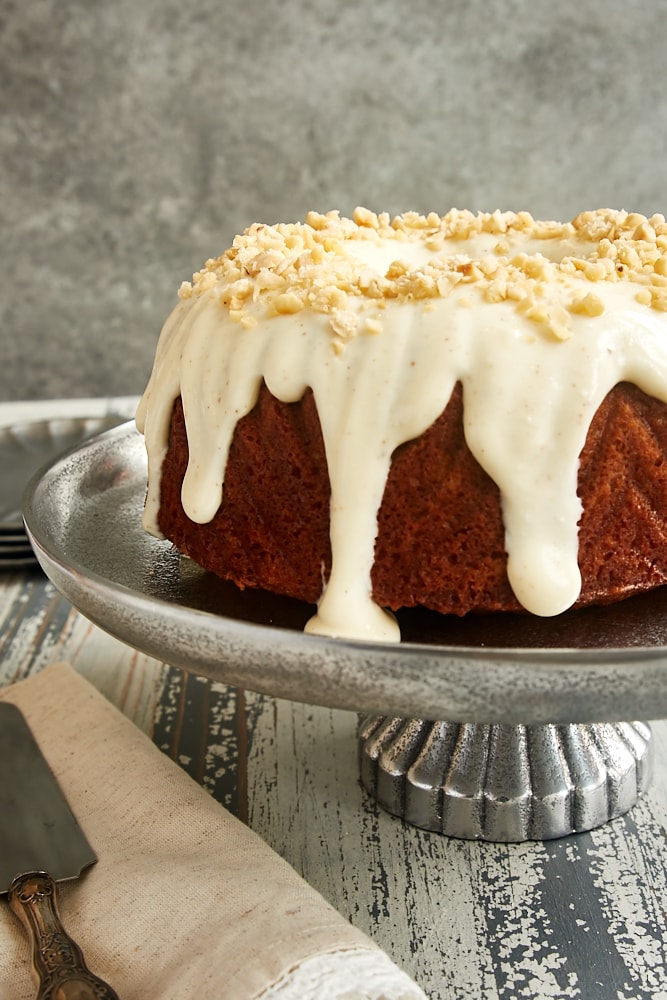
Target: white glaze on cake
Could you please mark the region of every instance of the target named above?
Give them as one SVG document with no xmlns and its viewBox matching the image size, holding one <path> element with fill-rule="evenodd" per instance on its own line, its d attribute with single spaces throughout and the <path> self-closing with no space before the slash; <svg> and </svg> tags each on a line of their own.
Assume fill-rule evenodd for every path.
<svg viewBox="0 0 667 1000">
<path fill-rule="evenodd" d="M 262 381 L 279 400 L 292 403 L 311 387 L 320 417 L 331 486 L 330 527 L 333 569 L 308 632 L 365 639 L 398 640 L 396 620 L 373 603 L 370 581 L 378 514 L 394 449 L 428 429 L 445 408 L 457 380 L 463 385 L 465 438 L 472 453 L 500 489 L 506 537 L 508 579 L 517 598 L 528 611 L 541 616 L 557 615 L 575 603 L 582 585 L 577 562 L 577 537 L 581 506 L 577 493 L 578 460 L 595 412 L 613 385 L 626 380 L 667 403 L 667 225 L 660 215 L 651 219 L 608 211 L 584 214 L 569 224 L 537 222 L 525 214 L 406 216 L 393 220 L 358 209 L 353 220 L 311 214 L 306 224 L 252 228 L 180 290 L 182 299 L 163 328 L 151 377 L 136 417 L 146 439 L 150 477 L 143 525 L 158 535 L 159 482 L 174 400 L 182 396 L 190 456 L 182 493 L 184 510 L 194 522 L 211 521 L 221 503 L 227 455 L 237 422 L 254 407 Z"/>
</svg>

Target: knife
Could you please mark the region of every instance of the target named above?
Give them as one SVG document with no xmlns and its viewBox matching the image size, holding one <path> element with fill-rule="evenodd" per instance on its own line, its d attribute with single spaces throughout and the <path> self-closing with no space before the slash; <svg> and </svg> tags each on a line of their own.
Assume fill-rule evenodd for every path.
<svg viewBox="0 0 667 1000">
<path fill-rule="evenodd" d="M 7 894 L 10 906 L 25 928 L 32 945 L 33 971 L 39 983 L 38 1000 L 73 998 L 77 1000 L 119 1000 L 117 993 L 88 969 L 81 950 L 64 929 L 59 914 L 57 882 L 75 878 L 98 860 L 78 824 L 25 719 L 17 707 L 7 702 L 0 702 L 0 895 Z"/>
</svg>

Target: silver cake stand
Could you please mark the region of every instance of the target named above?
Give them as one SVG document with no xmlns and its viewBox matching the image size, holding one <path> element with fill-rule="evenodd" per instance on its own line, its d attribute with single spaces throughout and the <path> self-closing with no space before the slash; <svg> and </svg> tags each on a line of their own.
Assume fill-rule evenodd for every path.
<svg viewBox="0 0 667 1000">
<path fill-rule="evenodd" d="M 667 717 L 667 592 L 661 590 L 609 608 L 575 611 L 547 621 L 524 615 L 476 617 L 453 620 L 418 609 L 400 615 L 403 641 L 397 645 L 336 640 L 302 634 L 312 607 L 259 592 L 240 592 L 178 556 L 168 544 L 149 538 L 140 526 L 146 479 L 145 445 L 131 423 L 102 434 L 62 457 L 33 477 L 24 498 L 24 519 L 38 561 L 55 586 L 91 621 L 137 649 L 202 676 L 273 696 L 363 713 L 359 731 L 360 774 L 365 787 L 385 809 L 413 824 L 451 836 L 507 842 L 558 837 L 592 828 L 624 813 L 649 786 L 651 775 L 651 733 L 644 720 Z"/>
</svg>

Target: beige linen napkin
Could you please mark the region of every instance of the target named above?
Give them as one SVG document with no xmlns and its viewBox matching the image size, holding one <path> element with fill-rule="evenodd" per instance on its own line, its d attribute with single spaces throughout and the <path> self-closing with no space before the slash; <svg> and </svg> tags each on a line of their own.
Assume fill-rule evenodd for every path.
<svg viewBox="0 0 667 1000">
<path fill-rule="evenodd" d="M 425 994 L 369 938 L 353 927 L 254 833 L 228 813 L 71 667 L 60 663 L 0 692 L 0 697 L 20 706 L 99 860 L 79 880 L 61 885 L 61 910 L 67 930 L 83 948 L 90 969 L 109 981 L 123 1000 L 251 1000 L 316 1000 L 425 1000 Z M 27 940 L 5 901 L 0 900 L 0 998 L 27 1000 L 34 997 Z"/>
</svg>

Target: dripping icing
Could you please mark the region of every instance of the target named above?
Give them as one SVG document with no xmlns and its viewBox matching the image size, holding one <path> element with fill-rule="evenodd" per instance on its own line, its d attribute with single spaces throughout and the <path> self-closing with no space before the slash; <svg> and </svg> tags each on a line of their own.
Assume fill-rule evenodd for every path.
<svg viewBox="0 0 667 1000">
<path fill-rule="evenodd" d="M 626 380 L 667 403 L 667 355 L 664 314 L 638 299 L 637 281 L 594 280 L 585 267 L 598 261 L 589 225 L 578 239 L 571 226 L 539 237 L 522 229 L 503 235 L 485 231 L 446 242 L 445 267 L 442 248 L 429 249 L 426 238 L 403 241 L 378 233 L 362 239 L 354 227 L 333 246 L 335 282 L 311 302 L 302 303 L 304 281 L 298 271 L 291 287 L 270 281 L 271 268 L 254 268 L 258 284 L 209 279 L 216 263 L 177 306 L 161 334 L 153 372 L 136 417 L 145 435 L 149 462 L 149 487 L 143 525 L 158 535 L 159 477 L 174 399 L 182 396 L 190 455 L 182 492 L 183 507 L 192 521 L 210 521 L 221 503 L 226 459 L 237 422 L 254 407 L 262 380 L 277 399 L 293 403 L 311 387 L 319 413 L 331 486 L 330 524 L 333 569 L 308 632 L 391 641 L 399 639 L 397 622 L 372 602 L 370 582 L 378 514 L 393 452 L 401 444 L 422 434 L 442 414 L 456 382 L 463 384 L 465 437 L 471 452 L 500 489 L 508 555 L 508 579 L 519 602 L 534 614 L 548 616 L 563 612 L 577 600 L 581 584 L 577 561 L 577 536 L 581 505 L 576 493 L 578 458 L 595 412 L 612 386 Z M 516 280 L 516 268 L 527 277 L 522 294 L 495 295 L 499 275 Z M 446 275 L 446 287 L 421 296 L 414 289 L 431 291 L 432 272 Z M 394 293 L 378 296 L 381 289 L 389 276 L 395 283 Z M 251 275 L 258 255 L 251 254 L 244 269 Z M 584 265 L 566 266 L 575 250 Z"/>
</svg>

